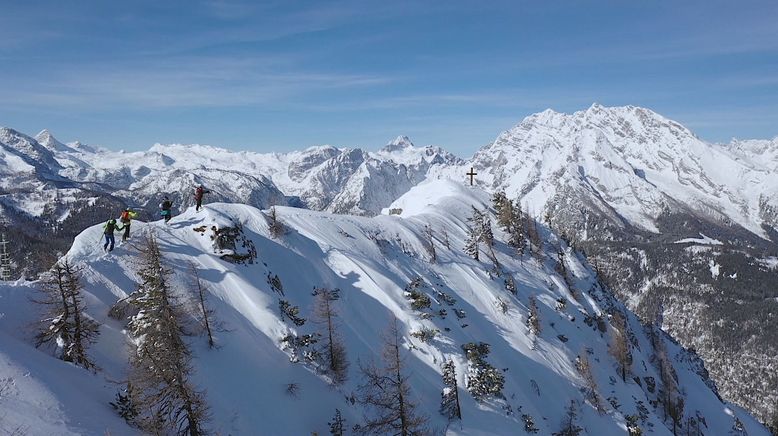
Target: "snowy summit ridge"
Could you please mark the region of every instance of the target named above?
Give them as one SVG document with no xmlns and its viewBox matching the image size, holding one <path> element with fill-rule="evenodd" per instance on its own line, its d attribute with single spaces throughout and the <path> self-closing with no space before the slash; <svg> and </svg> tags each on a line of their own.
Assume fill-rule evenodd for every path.
<svg viewBox="0 0 778 436">
<path fill-rule="evenodd" d="M 15 307 L 0 318 L 0 380 L 12 380 L 10 398 L 1 398 L 6 426 L 22 424 L 32 433 L 83 434 L 136 434 L 106 405 L 115 398 L 117 386 L 104 380 L 126 380 L 132 343 L 123 319 L 108 318 L 109 308 L 138 289 L 137 258 L 143 236 L 155 235 L 176 294 L 182 302 L 193 297 L 188 264 L 192 261 L 207 289 L 209 305 L 225 328 L 215 335 L 219 348 L 209 350 L 204 337 L 196 335 L 184 338 L 194 352 L 192 382 L 203 391 L 210 410 L 209 431 L 236 434 L 325 434 L 337 408 L 348 425 L 366 424 L 374 412 L 362 406 L 360 365 L 380 361 L 381 338 L 391 318 L 397 319 L 404 368 L 417 414 L 428 417 L 430 426 L 452 435 L 498 435 L 534 432 L 548 434 L 577 426 L 592 435 L 624 434 L 629 425 L 657 434 L 672 434 L 673 421 L 664 418 L 661 403 L 663 389 L 684 400 L 683 424 L 708 429 L 744 428 L 751 436 L 768 434 L 747 412 L 719 400 L 698 358 L 658 330 L 645 327 L 610 295 L 580 256 L 541 226 L 542 244 L 520 255 L 505 243 L 506 234 L 495 227 L 493 254 L 483 245 L 481 262 L 464 253 L 473 207 L 483 211 L 495 223 L 488 193 L 443 180 L 418 185 L 395 203 L 407 210 L 402 216 L 355 217 L 284 207 L 274 209 L 284 231 L 274 234 L 268 212 L 238 204 L 213 203 L 197 214 L 191 207 L 165 225 L 161 221 L 133 224 L 133 241 L 106 255 L 94 242 L 103 229 L 94 225 L 78 236 L 66 258 L 81 269 L 89 316 L 101 323 L 99 340 L 90 350 L 102 370 L 95 375 L 34 350 L 22 328 L 36 316 L 25 285 L 0 287 L 1 307 Z M 317 360 L 305 360 L 305 345 L 289 346 L 289 338 L 318 332 L 323 324 L 313 322 L 311 289 L 337 289 L 338 330 L 351 364 L 346 381 L 335 386 Z M 443 387 L 442 363 L 451 361 L 463 419 L 450 422 L 438 412 Z M 632 362 L 624 377 L 610 349 L 618 334 L 614 317 L 621 317 Z M 221 235 L 234 234 L 233 244 L 209 237 L 215 227 Z M 676 377 L 660 377 L 660 368 L 672 371 Z M 435 260 L 431 259 L 430 242 L 435 246 Z M 411 205 L 428 204 L 413 211 Z"/>
</svg>

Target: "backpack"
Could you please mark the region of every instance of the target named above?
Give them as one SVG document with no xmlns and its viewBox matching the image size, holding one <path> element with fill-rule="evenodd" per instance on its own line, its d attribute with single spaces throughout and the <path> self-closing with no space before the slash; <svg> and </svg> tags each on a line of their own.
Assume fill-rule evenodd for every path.
<svg viewBox="0 0 778 436">
<path fill-rule="evenodd" d="M 131 217 L 129 211 L 125 210 L 126 211 L 123 211 L 120 217 L 120 220 L 124 223 L 130 222 Z"/>
<path fill-rule="evenodd" d="M 113 233 L 115 229 L 116 225 L 116 221 L 113 219 L 112 219 L 108 221 L 105 226 L 105 233 L 108 234 Z"/>
</svg>

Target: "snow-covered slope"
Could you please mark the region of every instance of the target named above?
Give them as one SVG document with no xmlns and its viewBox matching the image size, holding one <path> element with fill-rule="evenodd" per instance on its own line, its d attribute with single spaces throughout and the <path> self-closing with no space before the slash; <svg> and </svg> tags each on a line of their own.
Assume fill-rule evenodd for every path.
<svg viewBox="0 0 778 436">
<path fill-rule="evenodd" d="M 672 434 L 653 402 L 659 395 L 661 381 L 649 332 L 628 313 L 634 364 L 626 383 L 622 382 L 607 346 L 613 331 L 608 314 L 625 310 L 599 284 L 593 271 L 569 248 L 564 247 L 569 286 L 555 270 L 559 240 L 545 231 L 541 258 L 519 257 L 501 241 L 495 247 L 503 276 L 496 276 L 492 264 L 475 261 L 462 251 L 471 207 L 485 208 L 489 195 L 446 180 L 417 185 L 391 207 L 403 207 L 403 216 L 354 217 L 278 206 L 277 212 L 287 231 L 278 239 L 271 238 L 264 213 L 247 205 L 216 203 L 197 214 L 191 208 L 164 225 L 160 222 L 136 223 L 134 242 L 154 233 L 182 295 L 189 295 L 187 265 L 193 261 L 208 286 L 211 304 L 226 329 L 218 334 L 219 349 L 209 350 L 201 336 L 186 338 L 194 351 L 195 383 L 204 390 L 213 416 L 208 428 L 222 434 L 324 434 L 336 407 L 341 410 L 350 426 L 362 421 L 362 408 L 346 400 L 360 382 L 357 361 L 365 362 L 380 355 L 380 338 L 391 316 L 399 320 L 414 397 L 435 428 L 447 425 L 437 411 L 442 387 L 440 366 L 445 359 L 453 359 L 457 369 L 463 420 L 448 427 L 448 434 L 487 435 L 524 434 L 523 415 L 531 416 L 542 435 L 559 430 L 570 399 L 578 404 L 577 424 L 593 435 L 625 434 L 625 415 L 637 415 L 642 429 L 658 434 Z M 34 320 L 28 285 L 0 286 L 0 360 L 0 381 L 9 380 L 14 389 L 0 397 L 0 420 L 7 428 L 24 424 L 31 434 L 135 434 L 135 430 L 116 420 L 107 404 L 118 389 L 111 382 L 125 379 L 128 343 L 122 323 L 106 317 L 109 306 L 135 289 L 137 248 L 128 243 L 107 256 L 97 244 L 101 231 L 96 225 L 78 236 L 67 258 L 83 267 L 89 314 L 102 323 L 100 339 L 92 351 L 103 371 L 92 376 L 31 348 L 28 330 L 19 328 Z M 310 333 L 320 328 L 309 321 L 298 328 L 278 315 L 280 297 L 301 308 L 301 316 L 309 318 L 314 287 L 340 288 L 341 298 L 337 303 L 351 367 L 348 382 L 334 389 L 311 367 L 291 362 L 278 341 L 289 332 Z M 685 418 L 693 418 L 706 433 L 733 428 L 736 416 L 751 436 L 768 433 L 739 408 L 721 402 L 710 388 L 700 361 L 661 333 L 658 338 L 674 366 L 685 401 Z M 465 390 L 468 372 L 462 344 L 482 341 L 492 346 L 487 360 L 505 376 L 504 396 L 477 403 Z M 211 228 L 238 227 L 259 253 L 255 263 L 235 264 L 222 259 L 209 236 Z M 586 384 L 575 365 L 576 356 L 587 353 L 605 411 L 599 414 L 586 399 Z M 423 284 L 419 289 L 431 298 L 430 309 L 412 310 L 404 288 L 419 277 Z M 537 299 L 542 330 L 536 339 L 527 328 L 529 297 Z M 431 263 L 423 242 L 427 224 L 435 234 L 438 262 Z M 409 334 L 425 326 L 440 331 L 433 341 L 424 343 Z M 267 282 L 268 275 L 278 275 L 283 285 L 283 298 Z M 516 281 L 516 295 L 506 292 L 505 281 L 509 275 Z M 290 382 L 299 386 L 296 396 L 285 393 Z M 451 249 L 443 248 L 443 229 L 447 234 Z"/>
</svg>

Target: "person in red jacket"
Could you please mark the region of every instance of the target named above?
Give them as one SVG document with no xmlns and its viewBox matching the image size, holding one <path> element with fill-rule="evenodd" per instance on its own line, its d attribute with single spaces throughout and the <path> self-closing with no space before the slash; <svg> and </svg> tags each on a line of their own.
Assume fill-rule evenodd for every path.
<svg viewBox="0 0 778 436">
<path fill-rule="evenodd" d="M 122 228 L 117 227 L 117 230 L 125 230 L 122 237 L 122 241 L 125 241 L 130 238 L 130 234 L 131 220 L 137 217 L 137 213 L 129 208 L 127 208 L 120 214 L 120 220 L 123 226 Z"/>
<path fill-rule="evenodd" d="M 202 202 L 203 196 L 205 193 L 209 193 L 211 191 L 205 190 L 205 189 L 203 185 L 201 185 L 196 188 L 195 193 L 196 207 L 196 211 L 199 211 L 202 206 Z"/>
</svg>

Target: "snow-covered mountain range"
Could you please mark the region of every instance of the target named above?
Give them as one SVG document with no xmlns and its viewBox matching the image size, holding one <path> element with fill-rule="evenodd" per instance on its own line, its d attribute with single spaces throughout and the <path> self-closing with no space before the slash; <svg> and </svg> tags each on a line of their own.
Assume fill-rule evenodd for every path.
<svg viewBox="0 0 778 436">
<path fill-rule="evenodd" d="M 107 255 L 94 242 L 103 232 L 99 225 L 81 232 L 65 257 L 81 271 L 88 315 L 100 324 L 100 336 L 90 352 L 100 370 L 93 374 L 32 347 L 30 326 L 39 316 L 39 308 L 30 301 L 35 282 L 0 286 L 0 429 L 35 434 L 138 434 L 108 406 L 128 378 L 127 358 L 144 338 L 129 338 L 125 317 L 109 318 L 109 308 L 139 288 L 138 258 L 143 236 L 155 235 L 179 302 L 195 298 L 190 267 L 194 265 L 207 289 L 209 304 L 223 328 L 216 333 L 217 348 L 209 349 L 205 338 L 191 325 L 185 341 L 193 351 L 191 382 L 203 393 L 211 414 L 206 429 L 217 434 L 328 434 L 337 408 L 349 429 L 372 415 L 360 404 L 359 386 L 365 383 L 359 368 L 381 357 L 382 337 L 391 318 L 397 318 L 403 365 L 417 413 L 429 417 L 429 426 L 452 435 L 552 434 L 568 427 L 593 435 L 627 434 L 627 428 L 657 435 L 673 434 L 674 427 L 706 434 L 768 435 L 767 430 L 741 408 L 720 400 L 699 358 L 656 328 L 645 326 L 612 296 L 583 258 L 543 226 L 539 253 L 520 255 L 505 243 L 507 235 L 495 228 L 494 261 L 485 247 L 480 262 L 464 253 L 472 207 L 483 210 L 492 207 L 488 192 L 443 179 L 417 185 L 390 206 L 404 211 L 398 216 L 358 217 L 277 206 L 275 214 L 285 229 L 275 238 L 266 212 L 241 204 L 213 203 L 197 214 L 191 207 L 165 225 L 161 221 L 136 223 L 132 241 Z M 281 338 L 320 332 L 324 325 L 312 322 L 313 288 L 338 289 L 339 334 L 343 339 L 351 366 L 345 383 L 334 387 L 315 361 L 305 362 L 303 349 L 287 348 Z M 450 422 L 438 412 L 443 386 L 441 365 L 451 359 L 454 365 L 462 419 Z M 485 367 L 492 370 L 500 388 L 476 399 L 473 392 Z M 614 353 L 615 337 L 622 337 L 631 357 L 628 371 L 622 375 Z M 684 400 L 676 421 L 666 415 L 663 400 L 667 397 Z M 278 311 L 282 300 L 291 304 L 306 321 L 294 323 Z M 228 234 L 243 242 L 228 247 L 218 235 Z M 467 344 L 480 345 L 478 356 L 466 353 Z M 618 331 L 615 326 L 618 316 L 627 320 Z M 436 252 L 432 263 L 429 228 Z"/>
<path fill-rule="evenodd" d="M 480 174 L 480 183 L 493 189 L 503 189 L 510 195 L 518 196 L 538 212 L 552 212 L 562 207 L 568 197 L 578 195 L 587 197 L 599 211 L 619 222 L 656 234 L 659 229 L 657 220 L 665 211 L 683 208 L 721 221 L 735 223 L 760 236 L 766 236 L 763 226 L 778 227 L 778 188 L 777 167 L 778 138 L 771 141 L 736 141 L 728 145 L 706 143 L 680 124 L 646 109 L 632 106 L 608 108 L 596 104 L 585 110 L 569 115 L 548 110 L 528 117 L 512 129 L 503 133 L 490 145 L 479 150 L 471 161 Z M 586 239 L 592 229 L 582 221 L 574 237 Z"/>
<path fill-rule="evenodd" d="M 526 118 L 468 159 L 460 159 L 438 147 L 415 147 L 407 137 L 399 137 L 377 152 L 324 146 L 288 153 L 235 152 L 204 145 L 156 145 L 146 152 L 116 152 L 77 143 L 61 144 L 46 130 L 33 139 L 10 129 L 0 129 L 0 172 L 14 178 L 0 188 L 0 213 L 21 231 L 11 236 L 27 238 L 16 246 L 15 260 L 32 271 L 44 270 L 53 258 L 29 259 L 18 247 L 37 243 L 33 251 L 45 252 L 41 239 L 64 251 L 78 231 L 113 214 L 121 205 L 130 204 L 144 211 L 144 219 L 154 219 L 161 195 L 171 195 L 180 211 L 192 203 L 193 186 L 202 183 L 212 190 L 205 201 L 243 202 L 262 209 L 272 204 L 297 206 L 319 211 L 366 216 L 376 215 L 422 181 L 441 179 L 467 183 L 465 173 L 473 166 L 477 186 L 489 192 L 504 191 L 525 209 L 586 254 L 622 299 L 646 321 L 658 321 L 686 346 L 694 347 L 702 356 L 724 395 L 769 421 L 778 403 L 778 340 L 770 333 L 778 330 L 778 280 L 775 268 L 778 248 L 778 140 L 733 140 L 729 145 L 705 142 L 679 123 L 640 107 L 604 107 L 597 104 L 569 115 L 548 110 Z"/>
</svg>

